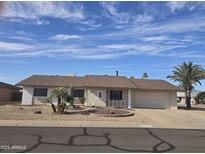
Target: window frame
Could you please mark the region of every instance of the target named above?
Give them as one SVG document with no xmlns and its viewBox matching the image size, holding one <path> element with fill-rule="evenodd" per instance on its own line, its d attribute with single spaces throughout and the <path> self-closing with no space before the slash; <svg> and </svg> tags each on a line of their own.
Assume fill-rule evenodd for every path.
<svg viewBox="0 0 205 154">
<path fill-rule="evenodd" d="M 122 90 L 110 90 L 110 95 L 109 93 L 110 97 L 109 95 L 110 100 L 117 101 L 119 101 L 123 100 L 123 91 Z M 120 94 L 118 98 L 117 95 L 118 94 L 113 94 L 113 91 L 116 92 L 120 92 L 118 93 Z"/>
<path fill-rule="evenodd" d="M 74 88 L 72 94 L 73 92 L 73 97 L 76 98 L 85 97 L 85 89 L 81 88 Z M 77 90 L 83 90 L 83 96 L 75 96 L 74 91 Z"/>
<path fill-rule="evenodd" d="M 47 97 L 48 95 L 48 88 L 43 88 L 37 87 L 33 89 L 33 96 L 36 97 Z M 41 94 L 38 94 L 40 93 L 35 90 L 40 90 L 40 89 L 42 90 L 42 89 L 46 90 L 46 94 L 45 95 Z M 42 91 L 41 91 L 41 92 L 42 92 Z"/>
<path fill-rule="evenodd" d="M 103 98 L 103 91 L 97 91 L 97 99 L 100 99 L 102 100 Z M 99 97 L 99 93 L 101 93 L 102 95 L 102 97 L 101 98 Z"/>
</svg>

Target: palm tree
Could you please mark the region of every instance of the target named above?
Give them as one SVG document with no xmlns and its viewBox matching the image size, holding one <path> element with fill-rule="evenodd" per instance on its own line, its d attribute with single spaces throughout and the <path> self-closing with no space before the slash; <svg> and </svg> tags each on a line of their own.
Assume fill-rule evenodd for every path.
<svg viewBox="0 0 205 154">
<path fill-rule="evenodd" d="M 172 70 L 172 75 L 167 76 L 167 78 L 169 78 L 175 82 L 177 81 L 179 84 L 179 86 L 185 90 L 186 100 L 186 102 L 187 108 L 191 108 L 191 105 L 190 101 L 191 97 L 191 92 L 194 88 L 194 86 L 198 84 L 202 85 L 201 84 L 200 80 L 205 79 L 205 70 L 201 67 L 203 66 L 199 65 L 193 64 L 193 62 L 187 62 L 189 63 L 183 62 L 181 65 L 175 66 L 173 72 Z"/>
</svg>

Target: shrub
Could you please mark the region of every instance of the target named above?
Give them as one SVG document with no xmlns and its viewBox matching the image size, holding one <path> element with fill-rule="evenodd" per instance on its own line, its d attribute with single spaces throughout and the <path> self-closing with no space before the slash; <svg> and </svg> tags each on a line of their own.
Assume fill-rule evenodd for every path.
<svg viewBox="0 0 205 154">
<path fill-rule="evenodd" d="M 73 106 L 74 102 L 74 97 L 70 95 L 67 95 L 66 100 L 66 102 L 70 103 L 71 106 Z"/>
<path fill-rule="evenodd" d="M 83 104 L 84 107 L 85 99 L 84 97 L 83 97 L 79 97 L 79 101 Z"/>
</svg>

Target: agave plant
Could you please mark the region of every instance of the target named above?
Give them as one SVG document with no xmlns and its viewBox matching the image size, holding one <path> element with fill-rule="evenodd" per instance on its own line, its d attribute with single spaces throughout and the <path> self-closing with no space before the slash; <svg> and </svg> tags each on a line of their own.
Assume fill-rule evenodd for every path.
<svg viewBox="0 0 205 154">
<path fill-rule="evenodd" d="M 67 97 L 69 97 L 69 95 L 67 89 L 66 89 L 62 87 L 57 87 L 59 88 L 54 88 L 51 92 L 51 94 L 48 98 L 48 99 L 51 103 L 52 108 L 54 112 L 63 113 L 66 106 L 66 102 L 65 104 Z M 57 98 L 57 106 L 54 105 L 54 103 L 53 105 L 51 101 L 53 98 Z"/>
</svg>

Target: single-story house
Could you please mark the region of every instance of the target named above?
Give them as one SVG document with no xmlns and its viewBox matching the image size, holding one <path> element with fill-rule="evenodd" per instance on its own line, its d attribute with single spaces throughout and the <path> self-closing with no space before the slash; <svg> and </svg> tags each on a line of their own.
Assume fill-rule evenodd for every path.
<svg viewBox="0 0 205 154">
<path fill-rule="evenodd" d="M 177 91 L 177 102 L 180 103 L 185 104 L 186 96 L 185 92 L 183 91 Z M 191 92 L 191 104 L 196 104 L 196 97 L 199 92 L 200 94 L 200 91 L 195 91 Z"/>
<path fill-rule="evenodd" d="M 7 83 L 1 82 L 0 83 L 0 102 L 4 102 L 16 101 L 20 101 L 21 99 L 20 92 L 21 88 L 17 87 Z M 3 103 L 0 103 L 1 104 Z"/>
<path fill-rule="evenodd" d="M 51 90 L 56 87 L 64 87 L 68 89 L 68 90 L 72 89 L 74 98 L 75 98 L 75 103 L 79 103 L 79 97 L 84 97 L 86 100 L 84 105 L 91 106 L 97 106 L 102 107 L 107 106 L 122 107 L 126 107 L 131 108 L 131 107 L 154 108 L 167 108 L 176 107 L 176 93 L 177 87 L 166 81 L 162 80 L 138 79 L 130 79 L 124 76 L 93 75 L 87 75 L 83 77 L 77 76 L 62 76 L 54 75 L 56 76 L 42 75 L 33 75 L 18 83 L 17 85 L 23 87 L 22 105 L 31 105 L 46 102 L 47 98 L 51 93 Z"/>
</svg>

